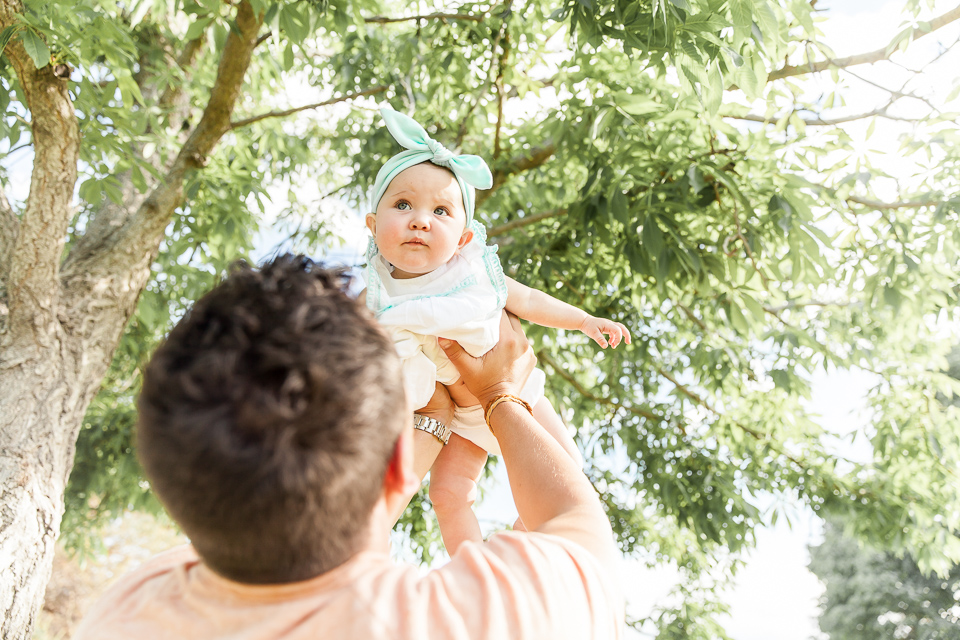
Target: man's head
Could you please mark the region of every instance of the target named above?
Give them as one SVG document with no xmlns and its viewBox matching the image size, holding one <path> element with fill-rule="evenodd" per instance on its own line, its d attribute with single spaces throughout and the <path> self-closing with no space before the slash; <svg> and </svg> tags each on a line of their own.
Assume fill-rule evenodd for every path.
<svg viewBox="0 0 960 640">
<path fill-rule="evenodd" d="M 171 332 L 146 369 L 139 405 L 138 454 L 158 495 L 210 567 L 227 578 L 250 583 L 288 582 L 312 577 L 343 563 L 366 542 L 371 511 L 381 494 L 385 474 L 401 431 L 408 420 L 398 360 L 390 341 L 363 306 L 344 295 L 342 278 L 302 257 L 282 256 L 258 270 L 242 266 L 202 299 Z"/>
</svg>

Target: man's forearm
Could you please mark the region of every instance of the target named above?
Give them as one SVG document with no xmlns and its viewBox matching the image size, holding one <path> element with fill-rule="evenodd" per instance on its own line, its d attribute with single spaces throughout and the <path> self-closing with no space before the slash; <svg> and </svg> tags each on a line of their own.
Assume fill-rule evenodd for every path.
<svg viewBox="0 0 960 640">
<path fill-rule="evenodd" d="M 597 496 L 584 474 L 562 447 L 521 405 L 511 402 L 504 402 L 496 407 L 491 417 L 491 423 L 500 445 L 517 509 L 528 530 L 539 530 L 552 521 L 573 515 L 584 518 L 584 525 L 600 535 L 609 536 L 610 529 Z"/>
</svg>

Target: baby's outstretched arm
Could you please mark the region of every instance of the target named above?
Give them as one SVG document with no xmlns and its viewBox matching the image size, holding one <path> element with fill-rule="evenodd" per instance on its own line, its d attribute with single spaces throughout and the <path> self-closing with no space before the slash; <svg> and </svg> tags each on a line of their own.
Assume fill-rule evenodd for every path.
<svg viewBox="0 0 960 640">
<path fill-rule="evenodd" d="M 609 345 L 615 348 L 624 340 L 628 345 L 632 342 L 629 330 L 623 324 L 607 319 L 594 317 L 584 311 L 557 299 L 541 291 L 530 288 L 507 277 L 508 298 L 506 304 L 506 309 L 518 317 L 546 327 L 574 330 L 579 330 L 594 340 L 604 349 Z"/>
</svg>

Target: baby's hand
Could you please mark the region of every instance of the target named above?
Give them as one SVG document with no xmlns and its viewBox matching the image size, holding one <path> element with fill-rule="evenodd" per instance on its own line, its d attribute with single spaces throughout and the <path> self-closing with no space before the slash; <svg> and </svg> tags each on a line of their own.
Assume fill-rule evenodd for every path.
<svg viewBox="0 0 960 640">
<path fill-rule="evenodd" d="M 604 349 L 608 346 L 608 340 L 604 338 L 604 334 L 609 337 L 609 345 L 616 348 L 622 340 L 631 345 L 631 335 L 628 329 L 622 324 L 608 319 L 594 317 L 588 315 L 581 324 L 579 328 L 583 333 L 594 340 Z"/>
</svg>

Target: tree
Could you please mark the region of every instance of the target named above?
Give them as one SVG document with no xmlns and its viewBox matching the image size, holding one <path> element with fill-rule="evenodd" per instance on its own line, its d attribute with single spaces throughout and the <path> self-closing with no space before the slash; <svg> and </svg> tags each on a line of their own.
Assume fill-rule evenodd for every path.
<svg viewBox="0 0 960 640">
<path fill-rule="evenodd" d="M 30 194 L 23 203 L 0 197 L 0 563 L 0 634 L 26 638 L 47 578 L 78 434 L 80 451 L 70 493 L 71 522 L 132 504 L 155 507 L 129 453 L 139 365 L 170 323 L 237 258 L 247 255 L 272 200 L 287 200 L 279 216 L 299 242 L 314 247 L 334 232 L 300 186 L 317 183 L 324 192 L 358 204 L 382 161 L 397 150 L 370 107 L 381 101 L 416 116 L 440 141 L 489 158 L 496 184 L 480 196 L 479 213 L 513 277 L 631 326 L 637 338 L 631 349 L 600 353 L 578 338 L 532 329 L 553 399 L 578 434 L 591 479 L 606 503 L 624 552 L 644 550 L 682 567 L 690 599 L 682 610 L 661 613 L 663 625 L 695 637 L 711 633 L 714 604 L 700 580 L 713 563 L 751 543 L 751 530 L 766 520 L 749 496 L 768 491 L 793 494 L 814 508 L 856 514 L 858 533 L 884 545 L 913 550 L 922 566 L 942 569 L 960 557 L 956 480 L 959 450 L 956 411 L 930 400 L 958 387 L 936 369 L 944 364 L 935 335 L 957 319 L 958 170 L 955 120 L 935 105 L 909 117 L 897 109 L 914 94 L 909 86 L 887 86 L 890 101 L 858 115 L 836 108 L 851 91 L 849 68 L 880 60 L 958 20 L 960 8 L 906 27 L 884 50 L 838 60 L 818 39 L 814 3 L 755 0 L 678 0 L 436 4 L 417 16 L 375 1 L 165 0 L 55 2 L 0 0 L 2 130 L 9 152 L 25 146 L 34 152 Z M 876 373 L 873 465 L 843 466 L 802 403 L 815 367 L 860 367 Z M 858 117 L 881 124 L 905 119 L 904 150 L 935 166 L 883 201 L 883 173 L 835 156 L 848 153 L 848 135 L 835 125 Z M 426 502 L 409 511 L 401 526 L 430 553 Z M 836 79 L 829 93 L 810 97 L 802 78 L 826 70 Z M 914 0 L 905 4 L 908 18 L 921 10 Z"/>
<path fill-rule="evenodd" d="M 834 640 L 856 640 L 869 637 L 878 640 L 898 640 L 904 638 L 919 640 L 947 640 L 960 634 L 960 617 L 956 614 L 960 608 L 960 565 L 955 566 L 945 577 L 923 573 L 910 555 L 899 557 L 890 552 L 883 552 L 861 546 L 855 539 L 844 535 L 842 523 L 828 522 L 823 543 L 811 549 L 811 569 L 826 586 L 821 601 L 820 628 Z"/>
</svg>

